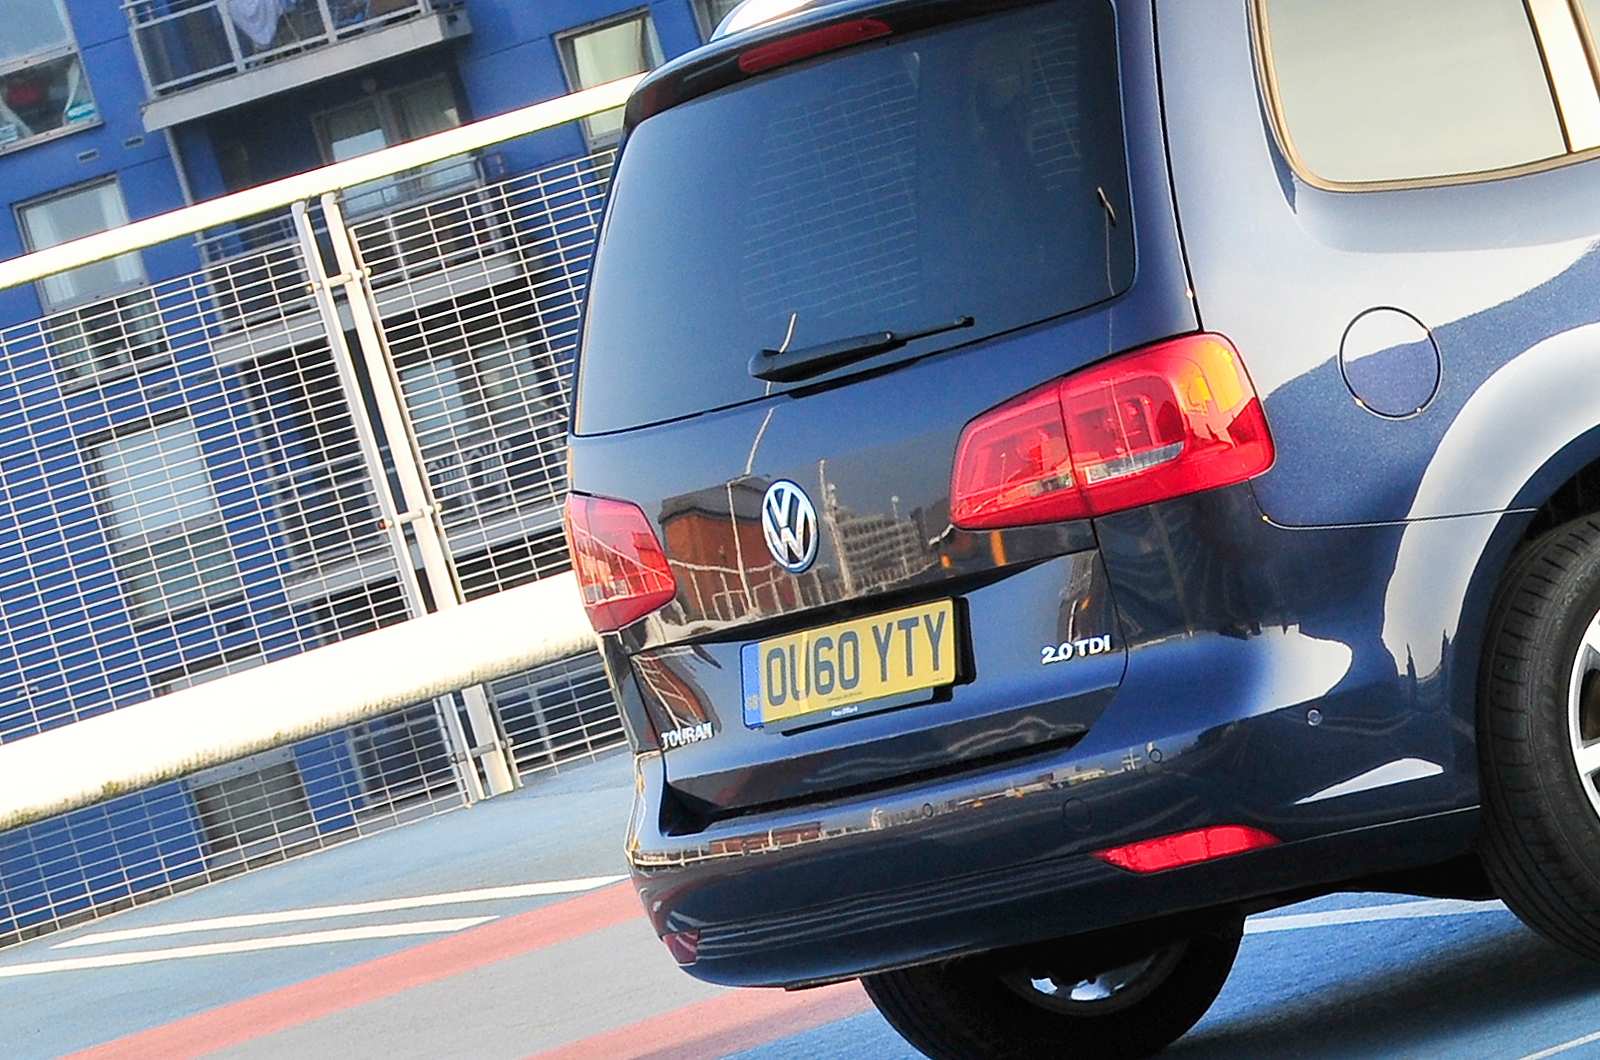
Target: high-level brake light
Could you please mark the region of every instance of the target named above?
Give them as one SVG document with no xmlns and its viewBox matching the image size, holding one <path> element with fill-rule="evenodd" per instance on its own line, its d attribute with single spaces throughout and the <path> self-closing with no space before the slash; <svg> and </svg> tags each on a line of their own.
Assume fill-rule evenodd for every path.
<svg viewBox="0 0 1600 1060">
<path fill-rule="evenodd" d="M 596 633 L 620 629 L 670 602 L 676 594 L 675 580 L 660 544 L 643 510 L 626 501 L 572 494 L 565 503 L 564 520 L 568 546 L 588 617 Z"/>
<path fill-rule="evenodd" d="M 1094 853 L 1094 857 L 1132 872 L 1146 874 L 1277 845 L 1281 840 L 1259 829 L 1241 826 L 1218 826 L 1139 842 Z"/>
<path fill-rule="evenodd" d="M 952 476 L 951 517 L 954 526 L 970 530 L 988 530 L 1101 515 L 1251 479 L 1272 465 L 1274 450 L 1258 398 L 1235 348 L 1223 336 L 1199 333 L 1126 354 L 1025 393 L 971 421 L 960 437 Z"/>
<path fill-rule="evenodd" d="M 753 74 L 876 38 L 889 35 L 892 31 L 890 26 L 876 19 L 858 19 L 800 33 L 749 49 L 739 55 L 738 66 L 745 74 Z"/>
</svg>

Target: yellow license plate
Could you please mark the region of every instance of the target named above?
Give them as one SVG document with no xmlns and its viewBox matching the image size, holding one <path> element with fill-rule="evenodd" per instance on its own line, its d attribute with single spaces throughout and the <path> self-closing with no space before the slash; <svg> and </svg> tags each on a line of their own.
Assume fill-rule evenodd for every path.
<svg viewBox="0 0 1600 1060">
<path fill-rule="evenodd" d="M 950 599 L 840 623 L 744 645 L 741 654 L 745 723 L 751 727 L 824 712 L 841 717 L 858 712 L 860 703 L 894 695 L 936 688 L 955 682 L 958 650 L 954 604 Z"/>
</svg>

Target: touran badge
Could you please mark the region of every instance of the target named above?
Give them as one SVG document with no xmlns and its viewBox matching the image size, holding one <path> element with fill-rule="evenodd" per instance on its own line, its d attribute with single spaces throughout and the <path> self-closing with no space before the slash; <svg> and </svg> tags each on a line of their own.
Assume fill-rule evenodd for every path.
<svg viewBox="0 0 1600 1060">
<path fill-rule="evenodd" d="M 800 486 L 787 480 L 779 480 L 770 485 L 764 497 L 762 507 L 762 525 L 766 542 L 772 555 L 783 568 L 793 574 L 800 574 L 809 569 L 816 559 L 818 548 L 817 516 L 813 504 Z"/>
</svg>

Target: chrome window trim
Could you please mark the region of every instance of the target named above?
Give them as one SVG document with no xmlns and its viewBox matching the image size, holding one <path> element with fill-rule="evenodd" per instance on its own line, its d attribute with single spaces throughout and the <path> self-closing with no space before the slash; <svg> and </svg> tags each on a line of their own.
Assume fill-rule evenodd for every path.
<svg viewBox="0 0 1600 1060">
<path fill-rule="evenodd" d="M 1574 153 L 1600 147 L 1600 100 L 1592 67 L 1576 21 L 1574 8 L 1570 0 L 1525 0 L 1567 141 L 1569 152 Z"/>
</svg>

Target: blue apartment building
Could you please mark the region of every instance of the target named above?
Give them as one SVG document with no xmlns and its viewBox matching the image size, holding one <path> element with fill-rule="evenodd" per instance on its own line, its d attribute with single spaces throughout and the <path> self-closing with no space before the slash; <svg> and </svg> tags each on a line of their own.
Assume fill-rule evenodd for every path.
<svg viewBox="0 0 1600 1060">
<path fill-rule="evenodd" d="M 564 410 L 582 279 L 621 117 L 605 114 L 345 191 L 339 205 L 363 261 L 412 439 L 390 439 L 376 426 L 374 379 L 357 354 L 347 305 L 317 286 L 334 269 L 326 217 L 278 212 L 0 292 L 0 742 L 9 742 L 412 617 L 436 604 L 395 499 L 394 445 L 415 446 L 448 544 L 458 597 L 469 599 L 566 569 L 559 528 Z M 735 0 L 7 0 L 0 39 L 0 258 L 12 257 L 645 70 L 699 45 Z M 499 737 L 524 772 L 618 740 L 615 709 L 595 660 L 583 658 L 499 682 L 487 690 L 500 732 L 474 731 L 463 702 L 428 705 L 0 835 L 0 944 L 459 801 L 474 746 Z"/>
</svg>

